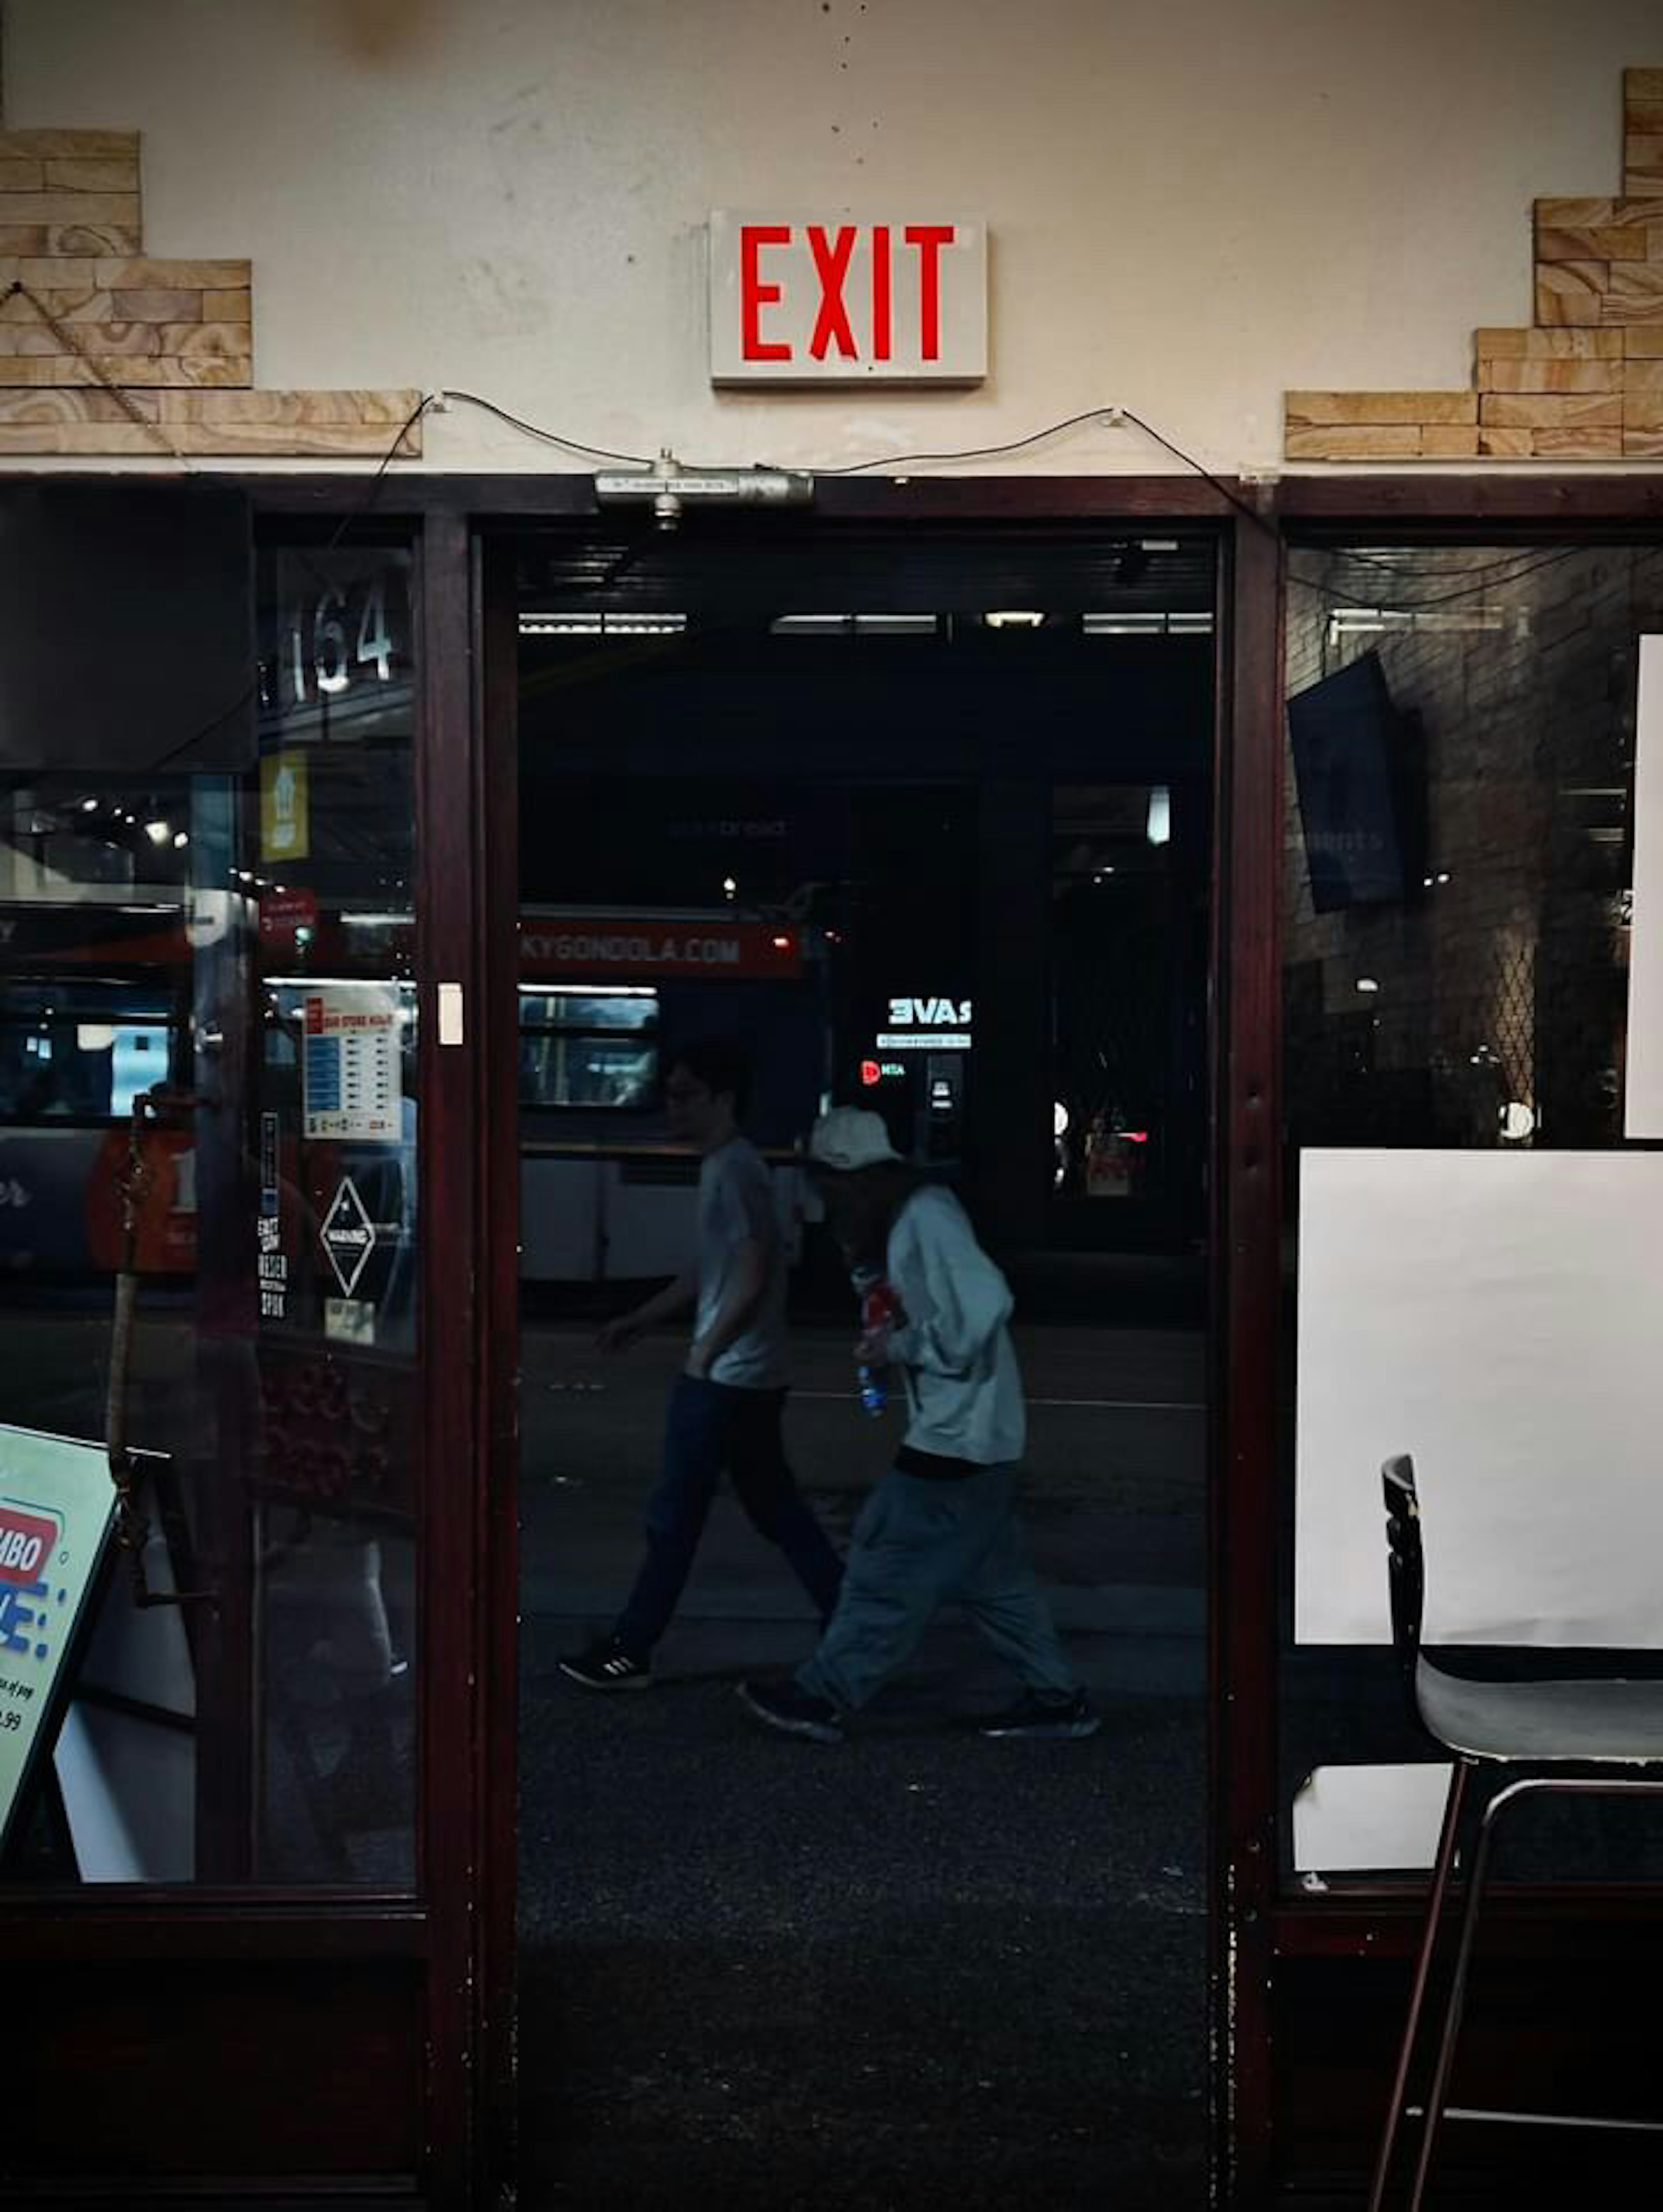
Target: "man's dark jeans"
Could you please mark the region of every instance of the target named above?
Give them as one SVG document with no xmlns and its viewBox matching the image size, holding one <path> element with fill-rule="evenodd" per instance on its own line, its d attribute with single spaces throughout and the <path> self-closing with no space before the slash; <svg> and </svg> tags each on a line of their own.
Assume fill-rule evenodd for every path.
<svg viewBox="0 0 1663 2212">
<path fill-rule="evenodd" d="M 824 1621 L 835 1609 L 843 1573 L 842 1561 L 802 1500 L 785 1456 L 780 1431 L 785 1390 L 744 1389 L 684 1376 L 674 1385 L 667 1417 L 662 1472 L 646 1512 L 647 1553 L 615 1632 L 626 1650 L 644 1659 L 667 1628 L 685 1584 L 722 1473 L 729 1473 L 738 1499 L 758 1533 L 781 1549 Z"/>
</svg>

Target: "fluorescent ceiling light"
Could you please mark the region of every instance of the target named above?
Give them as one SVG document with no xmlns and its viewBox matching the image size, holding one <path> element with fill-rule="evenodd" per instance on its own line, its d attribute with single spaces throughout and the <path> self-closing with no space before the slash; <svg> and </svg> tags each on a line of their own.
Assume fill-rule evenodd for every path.
<svg viewBox="0 0 1663 2212">
<path fill-rule="evenodd" d="M 771 633 L 783 635 L 933 635 L 939 630 L 938 617 L 929 613 L 789 613 L 775 618 L 770 623 Z"/>
<path fill-rule="evenodd" d="M 685 613 L 544 612 L 521 612 L 517 623 L 521 635 L 679 635 L 687 630 L 688 618 Z"/>
<path fill-rule="evenodd" d="M 1083 613 L 1080 618 L 1082 634 L 1088 635 L 1209 635 L 1213 630 L 1213 616 L 1209 611 L 1124 611 Z"/>
</svg>

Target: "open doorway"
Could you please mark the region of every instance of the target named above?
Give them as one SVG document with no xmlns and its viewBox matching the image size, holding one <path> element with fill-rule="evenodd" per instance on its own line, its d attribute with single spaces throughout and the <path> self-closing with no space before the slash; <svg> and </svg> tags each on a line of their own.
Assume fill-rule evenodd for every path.
<svg viewBox="0 0 1663 2212">
<path fill-rule="evenodd" d="M 1207 1012 L 1214 731 L 1215 546 L 1208 534 L 855 532 L 790 523 L 527 538 L 518 550 L 521 1346 L 521 2138 L 525 2186 L 592 2206 L 821 2205 L 1111 2202 L 1177 2212 L 1205 2201 L 1205 1493 Z M 750 1077 L 743 1127 L 762 1158 L 787 1280 L 786 1452 L 807 1507 L 839 1551 L 903 1435 L 897 1410 L 863 1412 L 851 1354 L 856 1299 L 801 1152 L 817 1114 L 840 1104 L 876 1114 L 892 1148 L 957 1195 L 1010 1287 L 1027 1416 L 1020 1516 L 1063 1644 L 1104 1723 L 1089 1740 L 990 1741 L 967 1723 L 1015 1686 L 952 1610 L 835 1747 L 759 1731 L 734 1694 L 741 1679 L 787 1675 L 816 1644 L 815 1602 L 722 1487 L 644 1695 L 581 1688 L 558 1662 L 613 1626 L 632 1581 L 687 1330 L 672 1324 L 607 1358 L 596 1334 L 684 1267 L 694 1246 L 700 1163 L 666 1115 L 668 1079 L 706 1043 L 740 1047 Z"/>
</svg>

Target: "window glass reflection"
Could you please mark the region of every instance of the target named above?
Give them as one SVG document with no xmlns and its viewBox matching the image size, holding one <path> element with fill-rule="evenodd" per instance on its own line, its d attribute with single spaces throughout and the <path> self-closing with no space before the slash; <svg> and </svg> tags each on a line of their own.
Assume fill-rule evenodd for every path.
<svg viewBox="0 0 1663 2212">
<path fill-rule="evenodd" d="M 1622 1146 L 1633 860 L 1632 812 L 1637 641 L 1663 629 L 1663 555 L 1654 546 L 1587 545 L 1360 545 L 1296 549 L 1289 562 L 1282 939 L 1287 1245 L 1294 1296 L 1302 1280 L 1296 1242 L 1308 1152 L 1603 1152 Z M 1320 1832 L 1295 1863 L 1294 1805 L 1320 1810 L 1310 1778 L 1320 1769 L 1423 1761 L 1431 1747 L 1406 1719 L 1388 1649 L 1370 1644 L 1298 1644 L 1285 1623 L 1282 1740 L 1288 1878 L 1325 1881 Z M 1508 1872 L 1663 1872 L 1655 1844 L 1601 1817 L 1535 1855 L 1522 1833 L 1508 1845 Z M 1516 1644 L 1461 1653 L 1474 1667 L 1611 1673 L 1611 1651 L 1531 1645 L 1540 1623 L 1515 1616 Z M 1386 1565 L 1377 1468 L 1358 1468 L 1357 1572 L 1377 1577 L 1384 1618 Z M 1511 1460 L 1508 1485 L 1521 1501 L 1505 1538 L 1526 1551 L 1541 1534 L 1523 1502 L 1542 1470 Z M 1289 1373 L 1283 1425 L 1293 1542 L 1310 1541 L 1292 1509 L 1297 1375 Z M 1430 1501 L 1469 1471 L 1422 1467 L 1422 1500 Z M 1509 1310 L 1507 1270 L 1485 1286 L 1490 1314 Z M 1657 1651 L 1623 1652 L 1623 1673 L 1657 1672 Z M 1335 1568 L 1307 1551 L 1298 1561 L 1308 1585 Z M 1588 1589 L 1579 1617 L 1598 1635 L 1600 1592 Z M 1548 1369 L 1562 1348 L 1551 1328 L 1533 1349 Z M 1416 1449 L 1407 1426 L 1390 1449 Z M 1571 1588 L 1577 1566 L 1556 1560 Z M 1380 1866 L 1402 1874 L 1402 1853 Z"/>
<path fill-rule="evenodd" d="M 65 1644 L 69 1711 L 57 1753 L 1 1782 L 7 1875 L 31 1880 L 410 1884 L 414 1879 L 418 1080 L 415 1013 L 413 689 L 406 555 L 393 548 L 269 547 L 259 557 L 259 757 L 241 773 L 15 777 L 0 791 L 0 1446 L 24 1432 L 101 1477 L 92 1498 L 113 1533 L 110 1453 L 131 1452 L 135 1573 L 111 1534 L 85 1617 Z"/>
</svg>

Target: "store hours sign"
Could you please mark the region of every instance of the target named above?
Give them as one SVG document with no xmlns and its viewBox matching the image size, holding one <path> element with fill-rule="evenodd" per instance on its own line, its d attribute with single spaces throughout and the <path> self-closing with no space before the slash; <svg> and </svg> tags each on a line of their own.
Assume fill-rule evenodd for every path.
<svg viewBox="0 0 1663 2212">
<path fill-rule="evenodd" d="M 987 375 L 987 235 L 982 222 L 901 212 L 861 221 L 838 215 L 740 213 L 717 210 L 710 220 L 710 375 L 715 384 L 974 384 Z"/>
</svg>

